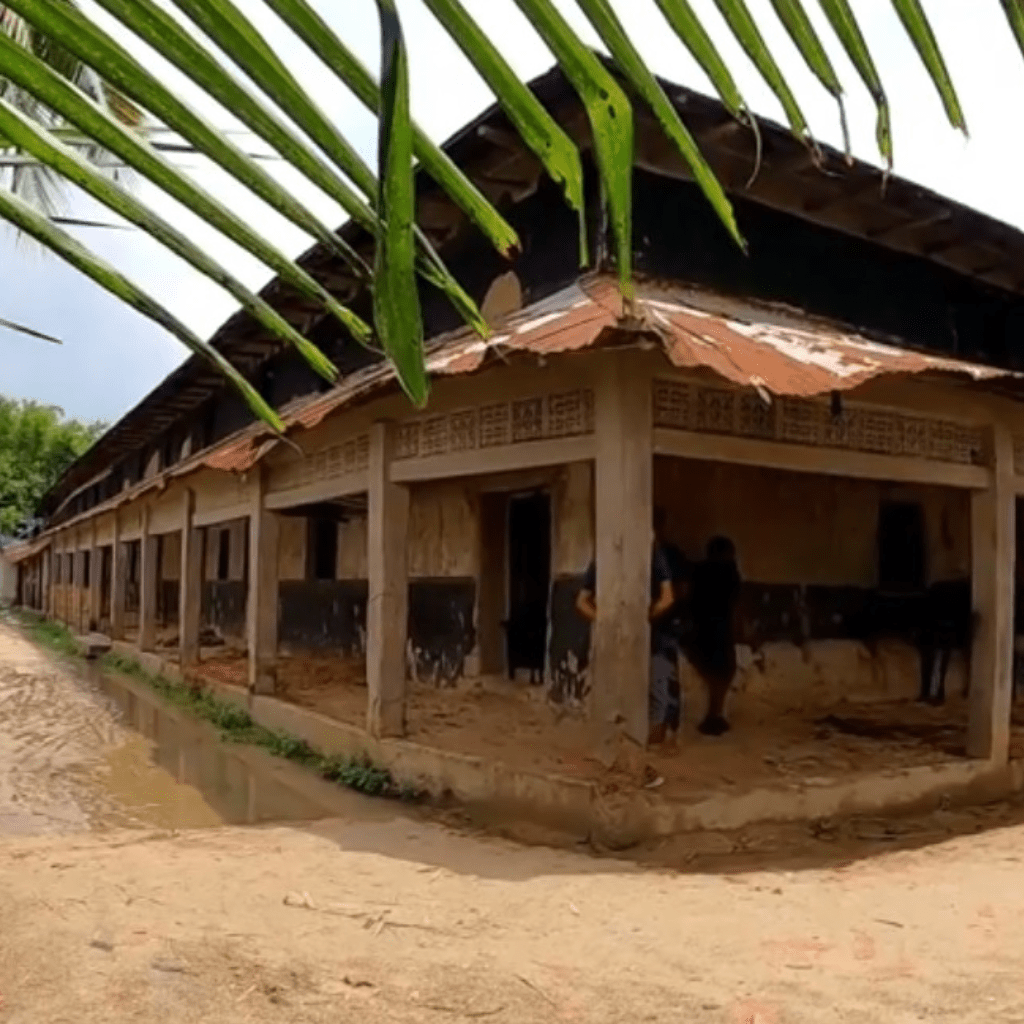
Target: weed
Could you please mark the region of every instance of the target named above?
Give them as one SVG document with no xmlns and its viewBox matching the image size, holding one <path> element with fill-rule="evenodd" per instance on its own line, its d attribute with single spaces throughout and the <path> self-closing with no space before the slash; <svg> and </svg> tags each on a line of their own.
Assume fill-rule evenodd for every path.
<svg viewBox="0 0 1024 1024">
<path fill-rule="evenodd" d="M 371 796 L 394 798 L 409 802 L 419 801 L 423 794 L 409 783 L 398 785 L 389 772 L 366 759 L 353 760 L 321 754 L 305 741 L 283 732 L 270 730 L 255 723 L 246 710 L 226 701 L 219 700 L 207 691 L 147 672 L 137 659 L 112 651 L 101 658 L 99 663 L 102 668 L 144 682 L 169 704 L 210 723 L 218 729 L 225 740 L 260 747 L 274 755 L 289 760 L 315 772 L 325 779 Z M 80 657 L 82 653 L 72 633 L 61 623 L 26 615 L 16 615 L 17 622 L 33 641 L 63 657 Z"/>
<path fill-rule="evenodd" d="M 40 645 L 63 657 L 75 657 L 81 654 L 78 644 L 73 635 L 63 624 L 58 622 L 26 615 L 19 615 L 18 619 L 23 630 L 28 633 L 29 637 Z"/>
<path fill-rule="evenodd" d="M 418 801 L 423 794 L 407 783 L 399 786 L 387 770 L 373 764 L 368 759 L 354 760 L 321 754 L 305 741 L 283 732 L 267 729 L 255 723 L 244 709 L 215 697 L 209 693 L 147 672 L 136 659 L 112 652 L 99 662 L 103 668 L 140 680 L 151 687 L 167 702 L 212 724 L 220 730 L 223 740 L 261 747 L 274 755 L 289 760 L 315 772 L 326 780 L 338 783 L 367 795 Z"/>
</svg>

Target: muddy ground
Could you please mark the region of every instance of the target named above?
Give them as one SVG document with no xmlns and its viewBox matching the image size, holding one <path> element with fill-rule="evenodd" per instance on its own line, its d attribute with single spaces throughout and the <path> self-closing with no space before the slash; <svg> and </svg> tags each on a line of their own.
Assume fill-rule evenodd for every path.
<svg viewBox="0 0 1024 1024">
<path fill-rule="evenodd" d="M 242 827 L 222 825 L 200 796 L 145 760 L 145 742 L 118 723 L 108 702 L 4 625 L 0 630 L 0 1022 L 253 1022 L 560 1021 L 760 1024 L 948 1020 L 997 1022 L 1024 1021 L 1020 980 L 1024 971 L 1024 809 L 1011 803 L 920 818 L 772 827 L 683 838 L 632 853 L 630 860 L 602 857 L 587 848 L 528 845 L 474 829 L 467 821 L 351 797 L 344 817 L 317 823 Z M 565 841 L 520 830 L 519 839 Z M 212 827 L 153 828 L 155 821 Z M 106 782 L 136 775 L 138 786 Z"/>
</svg>

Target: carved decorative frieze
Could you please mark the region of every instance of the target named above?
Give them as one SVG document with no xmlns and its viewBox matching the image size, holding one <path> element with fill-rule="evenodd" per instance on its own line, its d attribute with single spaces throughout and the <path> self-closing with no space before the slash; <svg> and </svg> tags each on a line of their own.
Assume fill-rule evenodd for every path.
<svg viewBox="0 0 1024 1024">
<path fill-rule="evenodd" d="M 594 432 L 594 398 L 591 390 L 576 390 L 570 392 L 523 398 L 407 420 L 398 425 L 394 459 L 398 461 L 504 446 L 510 444 L 586 435 Z"/>
<path fill-rule="evenodd" d="M 979 427 L 844 403 L 841 413 L 836 417 L 829 402 L 782 397 L 769 403 L 753 392 L 659 380 L 654 383 L 654 420 L 657 427 L 771 440 L 778 442 L 919 458 L 968 465 L 984 464 L 984 433 Z M 1015 460 L 1020 473 L 1024 464 L 1024 438 L 1015 447 Z"/>
</svg>

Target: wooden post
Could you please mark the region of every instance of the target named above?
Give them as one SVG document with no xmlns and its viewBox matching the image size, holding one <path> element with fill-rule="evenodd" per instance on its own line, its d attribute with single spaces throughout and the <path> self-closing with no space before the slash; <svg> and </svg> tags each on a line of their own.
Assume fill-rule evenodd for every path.
<svg viewBox="0 0 1024 1024">
<path fill-rule="evenodd" d="M 78 573 L 79 574 L 77 592 L 78 603 L 76 621 L 76 625 L 79 633 L 84 634 L 88 632 L 91 572 L 87 578 L 86 569 L 87 563 L 92 561 L 89 555 L 89 548 L 85 547 L 86 539 L 83 535 L 83 531 L 79 529 L 76 533 L 76 558 L 79 566 Z"/>
<path fill-rule="evenodd" d="M 989 489 L 972 493 L 971 517 L 973 602 L 978 624 L 972 653 L 968 739 L 968 755 L 1002 764 L 1008 762 L 1009 751 L 1014 630 L 1014 590 L 1016 530 L 1016 504 L 1013 439 L 1008 427 L 997 425 L 992 432 L 992 479 Z"/>
<path fill-rule="evenodd" d="M 274 694 L 276 687 L 276 669 L 278 626 L 278 554 L 279 520 L 277 514 L 267 509 L 264 503 L 266 485 L 265 468 L 257 467 L 253 472 L 251 509 L 249 519 L 249 559 L 247 619 L 249 662 L 249 691 L 255 694 Z"/>
<path fill-rule="evenodd" d="M 42 609 L 49 618 L 53 618 L 54 612 L 53 600 L 54 590 L 53 582 L 54 566 L 54 546 L 52 542 L 44 551 L 43 585 L 44 589 Z"/>
<path fill-rule="evenodd" d="M 377 423 L 371 427 L 368 478 L 368 597 L 366 667 L 368 691 L 367 727 L 373 736 L 400 736 L 405 734 L 406 656 L 408 601 L 407 541 L 410 495 L 408 488 L 391 482 L 389 473 L 394 437 L 393 424 Z"/>
<path fill-rule="evenodd" d="M 92 527 L 90 558 L 90 592 L 88 629 L 93 630 L 99 630 L 102 616 L 102 550 L 98 544 L 98 520 L 93 518 Z"/>
<path fill-rule="evenodd" d="M 119 511 L 115 509 L 113 522 L 111 571 L 111 603 L 110 630 L 111 638 L 115 640 L 123 640 L 125 636 L 125 610 L 127 575 L 127 563 L 121 539 L 120 520 Z"/>
<path fill-rule="evenodd" d="M 200 631 L 203 559 L 203 531 L 194 527 L 195 494 L 189 488 L 184 495 L 181 534 L 181 554 L 179 604 L 179 648 L 180 664 L 183 669 L 200 661 Z"/>
<path fill-rule="evenodd" d="M 634 352 L 610 353 L 598 378 L 595 399 L 595 538 L 597 618 L 592 631 L 590 677 L 592 682 L 591 705 L 603 761 L 610 763 L 617 755 L 621 734 L 638 745 L 646 745 L 648 735 L 650 570 L 652 542 L 653 420 L 650 376 L 638 371 Z"/>
<path fill-rule="evenodd" d="M 144 505 L 142 510 L 140 544 L 140 575 L 138 647 L 140 651 L 146 652 L 154 650 L 156 643 L 156 614 L 157 590 L 159 574 L 157 537 L 150 534 L 150 511 L 148 505 Z"/>
<path fill-rule="evenodd" d="M 66 532 L 61 535 L 61 564 L 60 577 L 61 581 L 60 594 L 60 604 L 58 618 L 66 625 L 70 625 L 68 605 L 71 582 L 70 578 L 71 574 L 69 564 L 68 537 Z"/>
</svg>

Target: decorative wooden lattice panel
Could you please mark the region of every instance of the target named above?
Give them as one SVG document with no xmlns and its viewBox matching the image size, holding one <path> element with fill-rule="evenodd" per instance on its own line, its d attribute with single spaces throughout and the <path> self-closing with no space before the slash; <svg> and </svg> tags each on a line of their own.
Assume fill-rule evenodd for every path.
<svg viewBox="0 0 1024 1024">
<path fill-rule="evenodd" d="M 282 467 L 273 474 L 272 489 L 276 491 L 293 489 L 326 479 L 336 478 L 367 469 L 369 464 L 369 435 L 363 434 L 349 439 L 342 443 L 307 454 L 305 458 Z"/>
<path fill-rule="evenodd" d="M 569 392 L 496 403 L 406 421 L 399 425 L 394 456 L 397 461 L 502 446 L 508 444 L 586 435 L 594 432 L 594 400 L 592 390 L 577 390 Z"/>
<path fill-rule="evenodd" d="M 769 404 L 751 392 L 699 386 L 680 382 L 658 381 L 654 382 L 654 419 L 657 427 L 767 439 L 789 443 L 920 458 L 959 464 L 984 464 L 984 436 L 980 428 L 844 403 L 842 414 L 834 418 L 829 403 L 800 399 L 778 399 Z M 1024 437 L 1014 446 L 1018 472 L 1024 471 Z"/>
</svg>

